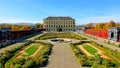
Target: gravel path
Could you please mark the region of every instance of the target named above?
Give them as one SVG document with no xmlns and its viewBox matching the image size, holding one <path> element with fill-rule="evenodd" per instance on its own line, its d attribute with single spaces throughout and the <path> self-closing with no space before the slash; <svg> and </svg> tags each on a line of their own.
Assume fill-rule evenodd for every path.
<svg viewBox="0 0 120 68">
<path fill-rule="evenodd" d="M 72 51 L 69 46 L 69 43 L 51 43 L 55 46 L 53 46 L 52 54 L 50 56 L 48 65 L 45 67 L 42 68 L 80 68 L 80 65 L 77 61 L 77 60 L 72 52 Z M 46 40 L 46 42 L 47 42 L 47 41 Z"/>
<path fill-rule="evenodd" d="M 39 46 L 38 50 L 33 54 L 30 56 L 34 57 L 38 55 L 36 54 L 40 54 L 39 53 L 43 47 L 44 46 Z"/>
</svg>

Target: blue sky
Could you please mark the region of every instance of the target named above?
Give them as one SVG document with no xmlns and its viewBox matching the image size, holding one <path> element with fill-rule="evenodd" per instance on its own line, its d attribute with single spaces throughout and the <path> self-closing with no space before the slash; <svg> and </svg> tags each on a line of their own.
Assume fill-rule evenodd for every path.
<svg viewBox="0 0 120 68">
<path fill-rule="evenodd" d="M 10 23 L 27 22 L 34 23 L 38 22 L 42 23 L 43 18 L 46 18 L 48 16 L 70 16 L 76 19 L 76 23 L 79 24 L 85 24 L 93 22 L 94 23 L 107 22 L 111 20 L 114 20 L 116 22 L 120 22 L 120 0 L 0 0 L 0 23 Z"/>
</svg>

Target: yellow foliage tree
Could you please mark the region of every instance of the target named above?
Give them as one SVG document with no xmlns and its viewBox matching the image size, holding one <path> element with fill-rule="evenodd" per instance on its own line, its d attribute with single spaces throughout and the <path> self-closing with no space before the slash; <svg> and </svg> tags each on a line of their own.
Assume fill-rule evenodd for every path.
<svg viewBox="0 0 120 68">
<path fill-rule="evenodd" d="M 21 30 L 25 30 L 29 29 L 29 26 L 25 25 L 22 25 L 21 28 Z"/>
<path fill-rule="evenodd" d="M 95 26 L 96 31 L 98 29 L 99 25 L 97 23 Z"/>
<path fill-rule="evenodd" d="M 105 24 L 103 27 L 104 30 L 108 30 L 108 24 Z"/>
<path fill-rule="evenodd" d="M 96 23 L 95 29 L 99 30 L 103 29 L 104 25 L 106 24 L 103 23 L 98 23 L 97 25 Z"/>
<path fill-rule="evenodd" d="M 115 27 L 116 26 L 115 22 L 111 20 L 108 25 L 110 27 Z"/>
<path fill-rule="evenodd" d="M 15 30 L 20 30 L 20 27 L 17 25 L 14 25 L 10 28 L 14 31 Z"/>
</svg>

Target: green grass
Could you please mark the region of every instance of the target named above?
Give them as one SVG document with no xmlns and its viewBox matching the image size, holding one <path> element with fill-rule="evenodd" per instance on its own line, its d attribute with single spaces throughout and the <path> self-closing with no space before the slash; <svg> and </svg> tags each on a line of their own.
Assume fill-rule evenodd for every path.
<svg viewBox="0 0 120 68">
<path fill-rule="evenodd" d="M 5 67 L 7 68 L 11 68 L 9 67 L 12 62 L 19 54 L 18 52 L 17 54 L 5 63 Z"/>
<path fill-rule="evenodd" d="M 118 68 L 119 63 L 117 61 L 113 60 L 109 60 L 104 58 L 105 59 L 102 59 L 101 54 L 98 54 L 96 49 L 95 49 L 92 47 L 87 45 L 88 42 L 83 42 L 85 43 L 81 43 L 77 45 L 73 45 L 76 43 L 72 44 L 69 45 L 71 46 L 73 53 L 74 51 L 74 55 L 78 58 L 77 59 L 79 62 L 81 66 L 86 67 L 90 65 L 92 66 L 89 68 Z M 89 57 L 87 56 L 83 53 L 82 52 L 79 48 L 80 51 L 77 51 L 78 46 L 81 46 L 79 45 L 83 46 L 83 48 L 87 51 L 92 54 L 96 54 L 95 55 L 94 57 Z M 108 54 L 109 49 L 105 49 L 105 52 L 103 49 L 105 48 L 102 47 L 100 48 L 98 48 L 104 51 L 106 55 L 107 52 Z M 93 43 L 94 42 L 90 42 L 88 43 L 93 45 Z M 99 45 L 95 44 L 94 45 L 94 46 L 98 46 L 101 47 Z M 108 66 L 109 62 L 111 65 L 112 66 Z M 97 67 L 92 67 L 95 66 Z M 106 56 L 108 56 L 107 54 Z M 83 61 L 84 59 L 84 63 Z"/>
<path fill-rule="evenodd" d="M 20 53 L 17 52 L 21 51 L 19 50 L 15 52 L 13 57 L 8 60 L 5 64 L 5 66 L 6 68 L 10 68 L 10 64 L 12 64 L 14 60 Z M 30 44 L 28 44 L 22 48 L 21 49 L 21 50 L 25 48 Z M 23 44 L 21 45 L 23 45 L 27 44 L 25 43 Z"/>
<path fill-rule="evenodd" d="M 96 52 L 97 54 L 97 50 L 93 48 L 90 46 L 86 46 L 88 45 L 84 46 L 84 49 L 88 51 L 90 53 L 94 55 L 95 55 Z"/>
<path fill-rule="evenodd" d="M 29 47 L 25 52 L 27 53 L 27 55 L 22 54 L 24 55 L 22 55 L 24 59 L 26 55 L 27 57 L 28 56 L 34 54 L 41 44 L 42 45 L 45 47 L 41 49 L 43 50 L 45 49 L 49 49 L 47 47 L 49 46 L 45 46 L 43 45 L 48 45 L 40 42 L 38 44 L 37 42 L 35 43 L 30 44 L 34 46 Z M 19 51 L 23 50 L 27 47 L 29 46 L 26 46 L 24 47 L 20 50 L 16 51 L 16 52 L 13 57 L 8 60 L 5 64 L 5 66 L 6 68 L 10 68 L 10 64 L 11 64 L 15 61 L 17 60 L 15 60 L 18 55 L 20 54 Z M 41 55 L 41 51 L 39 54 L 36 54 L 38 55 L 33 58 L 38 59 Z M 42 52 L 43 52 L 43 51 L 42 50 Z"/>
<path fill-rule="evenodd" d="M 57 38 L 64 38 L 77 39 L 84 39 L 84 38 L 76 34 L 72 33 L 47 33 L 43 35 L 38 37 L 37 39 L 44 39 Z"/>
<path fill-rule="evenodd" d="M 40 53 L 38 53 L 36 57 L 33 58 L 38 59 L 39 59 L 40 55 L 41 57 L 41 52 L 47 47 L 45 46 L 43 46 L 43 47 L 40 52 Z"/>
<path fill-rule="evenodd" d="M 35 51 L 36 53 L 36 50 L 40 47 L 38 46 L 32 46 L 25 51 L 28 55 L 32 55 Z"/>
</svg>

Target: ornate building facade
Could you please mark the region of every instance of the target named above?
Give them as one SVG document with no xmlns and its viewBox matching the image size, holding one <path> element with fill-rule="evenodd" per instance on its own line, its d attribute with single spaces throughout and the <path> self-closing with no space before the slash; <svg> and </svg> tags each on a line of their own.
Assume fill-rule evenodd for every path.
<svg viewBox="0 0 120 68">
<path fill-rule="evenodd" d="M 65 17 L 60 16 L 56 17 L 48 17 L 44 19 L 43 20 L 44 27 L 46 28 L 46 31 L 51 32 L 66 32 L 75 31 L 75 19 L 74 19 L 70 17 Z"/>
<path fill-rule="evenodd" d="M 120 28 L 116 27 L 110 27 L 108 31 L 108 39 L 111 40 L 118 42 L 120 42 Z"/>
</svg>

